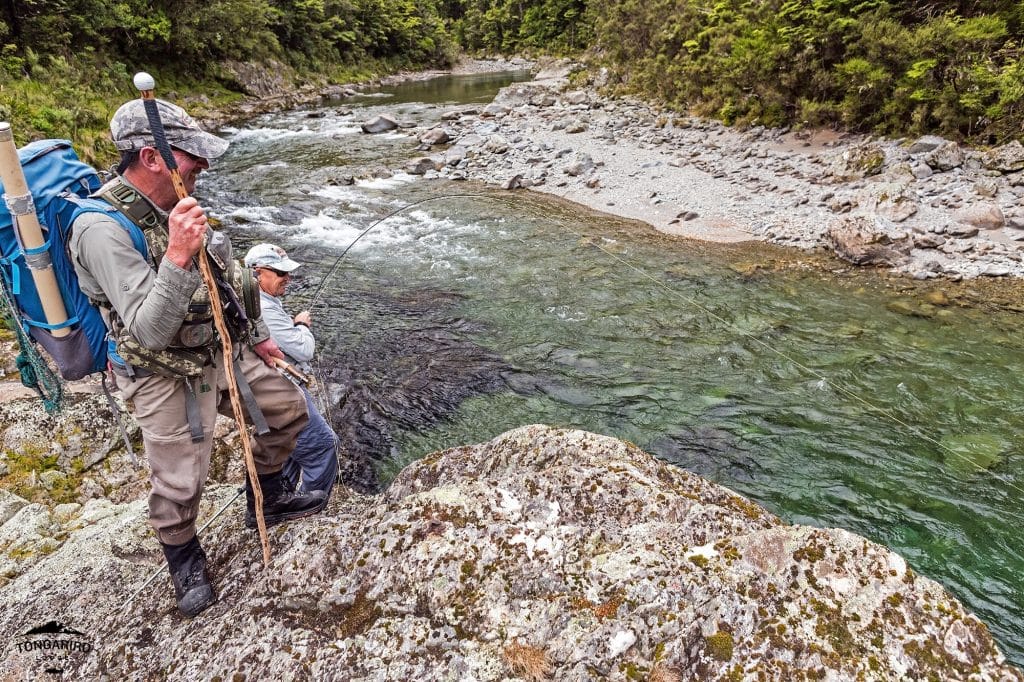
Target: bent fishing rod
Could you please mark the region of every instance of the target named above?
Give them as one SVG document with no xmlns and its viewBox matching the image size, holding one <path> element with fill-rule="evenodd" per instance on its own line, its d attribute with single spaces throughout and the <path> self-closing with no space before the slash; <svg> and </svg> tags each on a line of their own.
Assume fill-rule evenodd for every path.
<svg viewBox="0 0 1024 682">
<path fill-rule="evenodd" d="M 751 341 L 800 370 L 824 382 L 841 394 L 932 444 L 940 450 L 973 466 L 977 466 L 971 460 L 897 415 L 865 398 L 848 387 L 829 378 L 783 351 L 747 332 L 733 329 L 736 334 Z M 387 220 L 409 209 L 435 200 L 458 198 L 483 198 L 512 204 L 514 199 L 479 193 L 461 193 L 428 197 L 403 206 L 374 221 L 349 244 L 336 259 L 311 299 L 310 308 L 316 303 L 345 256 L 354 245 L 368 233 Z M 733 326 L 722 316 L 693 298 L 678 291 L 651 275 L 638 265 L 610 250 L 597 242 L 585 240 L 591 245 L 620 265 L 633 271 L 656 286 L 666 291 L 671 297 L 681 301 L 700 311 L 729 330 Z M 566 229 L 580 239 L 585 239 L 585 235 L 569 226 L 562 224 Z M 1024 496 L 1024 489 L 1010 483 L 1009 485 Z"/>
</svg>

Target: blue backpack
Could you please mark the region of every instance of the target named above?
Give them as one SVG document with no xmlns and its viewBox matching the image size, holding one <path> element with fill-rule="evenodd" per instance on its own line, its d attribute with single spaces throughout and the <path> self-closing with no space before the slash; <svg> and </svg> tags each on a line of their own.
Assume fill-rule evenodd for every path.
<svg viewBox="0 0 1024 682">
<path fill-rule="evenodd" d="M 75 380 L 104 369 L 107 363 L 108 345 L 105 326 L 99 311 L 81 289 L 67 247 L 73 221 L 85 211 L 105 212 L 118 221 L 129 233 L 136 249 L 148 259 L 145 236 L 142 230 L 105 201 L 88 197 L 102 185 L 96 171 L 78 158 L 69 140 L 50 140 L 35 141 L 21 148 L 18 153 L 46 242 L 40 248 L 27 251 L 30 255 L 48 252 L 68 317 L 67 321 L 58 325 L 47 325 L 35 284 L 24 258 L 26 251 L 20 243 L 6 204 L 0 202 L 0 264 L 5 292 L 16 309 L 17 323 L 41 345 L 54 362 L 62 378 Z M 71 328 L 70 335 L 58 337 L 49 332 L 57 328 Z"/>
</svg>

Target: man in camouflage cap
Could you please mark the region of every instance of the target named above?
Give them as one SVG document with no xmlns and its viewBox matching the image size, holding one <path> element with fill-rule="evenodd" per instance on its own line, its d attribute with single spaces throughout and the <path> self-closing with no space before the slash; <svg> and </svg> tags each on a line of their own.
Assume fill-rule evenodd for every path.
<svg viewBox="0 0 1024 682">
<path fill-rule="evenodd" d="M 128 229 L 113 216 L 98 212 L 86 212 L 74 222 L 69 246 L 82 290 L 100 305 L 117 350 L 109 356 L 118 387 L 140 425 L 151 470 L 150 519 L 168 561 L 180 612 L 192 617 L 216 601 L 206 567 L 206 556 L 196 536 L 196 517 L 209 465 L 216 414 L 231 416 L 223 354 L 212 323 L 213 315 L 208 294 L 198 272 L 197 255 L 209 235 L 207 250 L 217 275 L 236 290 L 236 300 L 243 300 L 249 270 L 233 262 L 226 237 L 209 229 L 206 213 L 194 198 L 179 199 L 152 136 L 141 99 L 121 105 L 111 120 L 111 134 L 122 157 L 115 177 L 95 194 L 144 230 L 147 254 L 134 246 Z M 312 514 L 324 506 L 324 492 L 293 493 L 282 485 L 281 470 L 308 418 L 303 394 L 270 365 L 283 355 L 263 324 L 256 306 L 245 315 L 234 309 L 224 318 L 232 325 L 237 357 L 232 360 L 237 374 L 252 422 L 265 419 L 265 430 L 253 439 L 253 453 L 264 498 L 264 515 L 268 525 Z M 186 188 L 191 195 L 200 174 L 227 149 L 228 143 L 202 130 L 180 107 L 158 100 L 166 135 Z M 247 526 L 256 527 L 253 490 L 247 481 Z"/>
</svg>

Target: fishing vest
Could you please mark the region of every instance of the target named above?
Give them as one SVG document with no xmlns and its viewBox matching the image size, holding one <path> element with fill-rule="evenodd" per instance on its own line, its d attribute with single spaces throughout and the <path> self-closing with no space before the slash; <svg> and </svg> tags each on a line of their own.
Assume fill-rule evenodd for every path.
<svg viewBox="0 0 1024 682">
<path fill-rule="evenodd" d="M 104 313 L 108 323 L 112 345 L 111 362 L 126 366 L 129 374 L 137 367 L 169 378 L 196 377 L 202 375 L 204 367 L 212 363 L 221 342 L 214 326 L 210 295 L 205 283 L 201 283 L 190 299 L 185 318 L 170 345 L 162 350 L 148 349 L 131 336 L 119 314 L 108 303 L 96 302 Z M 230 244 L 222 233 L 211 232 L 206 248 L 225 312 L 224 319 L 233 342 L 248 343 L 260 314 L 258 287 L 250 270 L 231 259 Z M 116 176 L 92 195 L 106 201 L 142 229 L 146 239 L 149 263 L 157 271 L 168 248 L 169 234 L 165 219 L 139 191 Z"/>
</svg>

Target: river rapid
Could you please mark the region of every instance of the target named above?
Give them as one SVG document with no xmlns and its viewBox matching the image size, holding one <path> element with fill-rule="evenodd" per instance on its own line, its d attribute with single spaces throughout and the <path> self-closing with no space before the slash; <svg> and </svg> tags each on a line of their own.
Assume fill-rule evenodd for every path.
<svg viewBox="0 0 1024 682">
<path fill-rule="evenodd" d="M 426 128 L 456 105 L 486 104 L 499 88 L 526 72 L 443 78 L 399 85 L 334 104 L 273 114 L 221 131 L 233 146 L 201 182 L 197 194 L 230 233 L 240 256 L 257 241 L 274 241 L 304 264 L 284 304 L 293 311 L 311 308 L 319 344 L 318 372 L 349 462 L 345 476 L 356 489 L 376 490 L 406 464 L 434 450 L 486 440 L 510 428 L 533 422 L 576 427 L 616 436 L 756 500 L 789 522 L 852 530 L 902 553 L 916 570 L 939 581 L 985 621 L 1012 662 L 1024 666 L 1024 568 L 1020 416 L 1024 411 L 1024 324 L 1019 313 L 1001 307 L 955 304 L 975 284 L 914 283 L 764 244 L 715 245 L 668 237 L 640 223 L 613 219 L 551 197 L 389 172 L 417 156 L 415 138 L 403 131 L 363 135 L 358 124 L 382 112 Z M 387 219 L 353 243 L 377 219 L 420 200 L 420 204 Z"/>
</svg>

